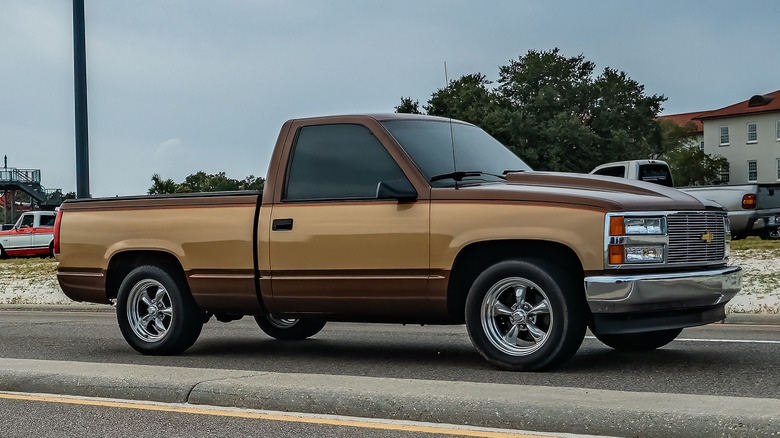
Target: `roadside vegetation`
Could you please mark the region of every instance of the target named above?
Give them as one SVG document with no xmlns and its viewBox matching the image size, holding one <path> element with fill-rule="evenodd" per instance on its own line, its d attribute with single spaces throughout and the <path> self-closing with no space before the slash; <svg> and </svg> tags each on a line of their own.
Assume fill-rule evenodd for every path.
<svg viewBox="0 0 780 438">
<path fill-rule="evenodd" d="M 425 104 L 411 97 L 403 97 L 395 110 L 399 113 L 412 113 L 454 118 L 472 123 L 482 128 L 514 152 L 535 170 L 587 173 L 598 165 L 614 161 L 641 159 L 665 159 L 673 170 L 675 182 L 685 185 L 719 183 L 720 168 L 728 163 L 724 158 L 706 155 L 691 141 L 691 127 L 679 127 L 672 123 L 664 123 L 658 116 L 666 99 L 663 95 L 647 94 L 643 85 L 632 79 L 624 72 L 608 67 L 598 73 L 595 63 L 580 55 L 566 58 L 557 48 L 549 51 L 532 50 L 500 67 L 498 79 L 493 81 L 481 73 L 471 73 L 449 81 L 445 87 L 433 91 Z"/>
</svg>

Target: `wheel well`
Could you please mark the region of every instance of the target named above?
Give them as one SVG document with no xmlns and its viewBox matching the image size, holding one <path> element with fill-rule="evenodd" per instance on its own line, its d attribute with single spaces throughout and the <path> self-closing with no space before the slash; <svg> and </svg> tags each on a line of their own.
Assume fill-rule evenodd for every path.
<svg viewBox="0 0 780 438">
<path fill-rule="evenodd" d="M 580 280 L 584 279 L 584 273 L 580 260 L 574 251 L 567 246 L 556 242 L 525 240 L 505 240 L 501 241 L 480 242 L 469 245 L 459 252 L 453 264 L 448 284 L 447 297 L 448 313 L 459 322 L 463 322 L 465 318 L 465 304 L 469 289 L 479 274 L 492 265 L 504 260 L 520 258 L 544 260 L 561 267 L 576 279 Z"/>
<path fill-rule="evenodd" d="M 125 277 L 134 269 L 140 266 L 147 265 L 152 265 L 157 266 L 166 270 L 173 276 L 186 280 L 184 271 L 180 263 L 176 257 L 170 253 L 159 251 L 128 251 L 115 254 L 110 260 L 107 272 L 106 285 L 106 291 L 107 299 L 114 299 L 117 297 L 119 288 Z"/>
</svg>

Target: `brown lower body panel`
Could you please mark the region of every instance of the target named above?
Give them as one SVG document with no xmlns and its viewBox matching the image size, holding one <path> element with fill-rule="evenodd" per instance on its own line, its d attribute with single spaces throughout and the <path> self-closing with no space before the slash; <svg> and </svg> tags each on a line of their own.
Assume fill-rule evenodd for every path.
<svg viewBox="0 0 780 438">
<path fill-rule="evenodd" d="M 69 298 L 75 301 L 109 304 L 106 294 L 106 276 L 104 271 L 100 270 L 77 270 L 69 271 L 60 270 L 57 274 L 57 279 L 64 294 Z"/>
<path fill-rule="evenodd" d="M 187 272 L 187 278 L 193 297 L 200 308 L 211 312 L 247 315 L 252 315 L 260 312 L 260 307 L 255 289 L 254 275 L 252 271 L 226 271 L 194 270 Z"/>
</svg>

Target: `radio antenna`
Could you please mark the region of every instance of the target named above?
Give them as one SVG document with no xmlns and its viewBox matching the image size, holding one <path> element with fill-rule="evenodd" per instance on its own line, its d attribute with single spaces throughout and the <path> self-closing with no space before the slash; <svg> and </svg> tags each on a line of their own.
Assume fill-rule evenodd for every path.
<svg viewBox="0 0 780 438">
<path fill-rule="evenodd" d="M 457 173 L 456 163 L 456 159 L 454 143 L 453 125 L 452 120 L 450 107 L 447 112 L 449 117 L 450 134 L 451 140 L 452 155 L 453 165 L 453 174 Z M 446 60 L 444 61 L 445 85 L 445 89 L 442 91 L 446 91 L 449 84 Z M 458 180 L 456 175 L 454 178 L 455 185 L 455 189 L 458 190 Z"/>
</svg>

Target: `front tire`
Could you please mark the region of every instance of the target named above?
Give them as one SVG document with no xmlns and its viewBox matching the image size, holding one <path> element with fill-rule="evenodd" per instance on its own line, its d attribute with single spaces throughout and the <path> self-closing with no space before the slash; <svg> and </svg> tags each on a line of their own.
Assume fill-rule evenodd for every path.
<svg viewBox="0 0 780 438">
<path fill-rule="evenodd" d="M 487 361 L 501 369 L 515 371 L 532 371 L 548 369 L 565 362 L 577 351 L 583 340 L 586 326 L 584 316 L 586 309 L 581 289 L 576 287 L 572 277 L 550 263 L 540 260 L 510 260 L 495 264 L 479 275 L 471 287 L 466 302 L 466 326 L 474 346 Z"/>
<path fill-rule="evenodd" d="M 131 271 L 125 278 L 120 286 L 117 301 L 117 319 L 122 334 L 129 345 L 140 353 L 152 355 L 171 355 L 181 353 L 194 344 L 200 334 L 204 319 L 204 312 L 197 307 L 184 280 L 157 266 L 141 266 Z"/>
<path fill-rule="evenodd" d="M 673 329 L 647 332 L 623 334 L 615 334 L 603 335 L 595 334 L 596 338 L 606 345 L 617 350 L 624 351 L 650 351 L 661 347 L 671 342 L 680 334 L 683 329 Z"/>
<path fill-rule="evenodd" d="M 308 318 L 290 319 L 278 318 L 267 313 L 253 316 L 256 322 L 263 332 L 272 337 L 279 340 L 289 341 L 294 340 L 302 340 L 313 336 L 321 331 L 327 322 L 321 320 Z"/>
</svg>

